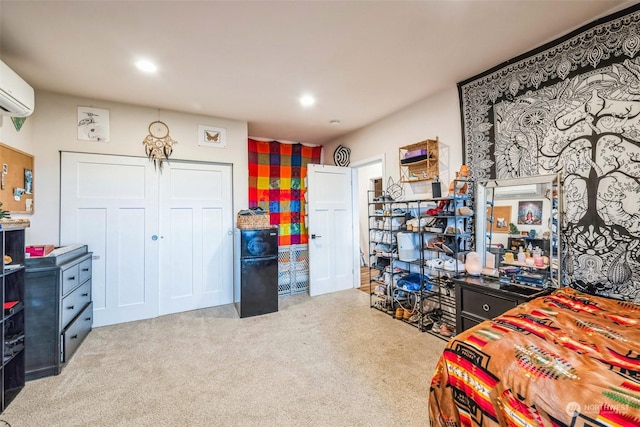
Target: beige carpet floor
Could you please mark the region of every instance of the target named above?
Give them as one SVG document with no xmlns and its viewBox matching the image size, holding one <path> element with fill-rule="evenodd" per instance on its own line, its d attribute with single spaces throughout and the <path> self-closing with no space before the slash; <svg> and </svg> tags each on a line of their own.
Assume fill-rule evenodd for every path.
<svg viewBox="0 0 640 427">
<path fill-rule="evenodd" d="M 306 294 L 281 297 L 279 312 L 240 320 L 232 305 L 193 311 L 146 320 L 94 329 L 60 375 L 27 382 L 26 386 L 0 417 L 13 427 L 32 426 L 428 426 L 428 389 L 433 369 L 445 342 L 370 308 L 368 295 L 356 289 L 311 298 Z"/>
</svg>

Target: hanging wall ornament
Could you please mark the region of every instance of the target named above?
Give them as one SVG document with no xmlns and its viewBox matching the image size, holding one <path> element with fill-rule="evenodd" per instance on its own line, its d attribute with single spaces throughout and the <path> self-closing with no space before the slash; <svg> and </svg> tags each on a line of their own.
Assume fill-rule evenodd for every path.
<svg viewBox="0 0 640 427">
<path fill-rule="evenodd" d="M 173 145 L 178 142 L 170 138 L 168 125 L 161 121 L 154 121 L 148 126 L 149 133 L 144 139 L 143 144 L 145 147 L 145 151 L 149 159 L 154 162 L 154 166 L 160 170 L 162 167 L 163 161 L 167 160 L 172 153 Z"/>
<path fill-rule="evenodd" d="M 339 166 L 344 167 L 348 166 L 350 162 L 350 149 L 341 145 L 339 145 L 334 152 L 334 161 L 335 165 Z"/>
</svg>

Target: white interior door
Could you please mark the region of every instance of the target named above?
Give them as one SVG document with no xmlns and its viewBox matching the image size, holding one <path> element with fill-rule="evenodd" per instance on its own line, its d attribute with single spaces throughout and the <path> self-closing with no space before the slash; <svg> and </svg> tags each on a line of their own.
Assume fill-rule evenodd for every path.
<svg viewBox="0 0 640 427">
<path fill-rule="evenodd" d="M 224 304 L 233 303 L 233 228 L 231 186 L 232 171 L 230 165 L 174 161 L 164 167 L 161 175 L 160 212 L 161 216 L 160 253 L 160 315 Z"/>
<path fill-rule="evenodd" d="M 338 291 L 354 287 L 354 269 L 356 254 L 354 250 L 354 212 L 352 204 L 352 169 L 333 166 L 308 164 L 308 184 L 307 188 L 308 210 L 310 280 L 309 293 L 313 296 Z"/>
<path fill-rule="evenodd" d="M 92 294 L 94 305 L 94 326 L 101 326 L 158 316 L 158 241 L 152 237 L 158 233 L 158 176 L 146 158 L 138 158 L 93 154 L 64 152 L 61 156 L 61 209 L 60 244 L 64 245 L 78 243 L 86 244 L 93 253 Z"/>
</svg>

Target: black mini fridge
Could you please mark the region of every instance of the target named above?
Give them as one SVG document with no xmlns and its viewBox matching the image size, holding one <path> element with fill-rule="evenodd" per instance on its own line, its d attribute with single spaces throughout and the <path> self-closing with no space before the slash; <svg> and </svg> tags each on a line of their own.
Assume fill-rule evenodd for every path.
<svg viewBox="0 0 640 427">
<path fill-rule="evenodd" d="M 266 229 L 236 229 L 235 236 L 235 243 L 234 302 L 241 318 L 265 314 L 278 311 L 278 231 L 275 227 Z"/>
</svg>

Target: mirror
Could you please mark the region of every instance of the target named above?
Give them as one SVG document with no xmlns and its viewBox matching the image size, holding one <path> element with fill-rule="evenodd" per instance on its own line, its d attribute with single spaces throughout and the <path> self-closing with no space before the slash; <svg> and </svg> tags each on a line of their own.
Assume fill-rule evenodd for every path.
<svg viewBox="0 0 640 427">
<path fill-rule="evenodd" d="M 561 247 L 560 232 L 561 194 L 560 175 L 555 174 L 522 178 L 487 180 L 476 183 L 476 251 L 482 256 L 485 275 L 498 277 L 501 282 L 531 286 L 539 288 L 559 287 L 561 283 Z"/>
</svg>

